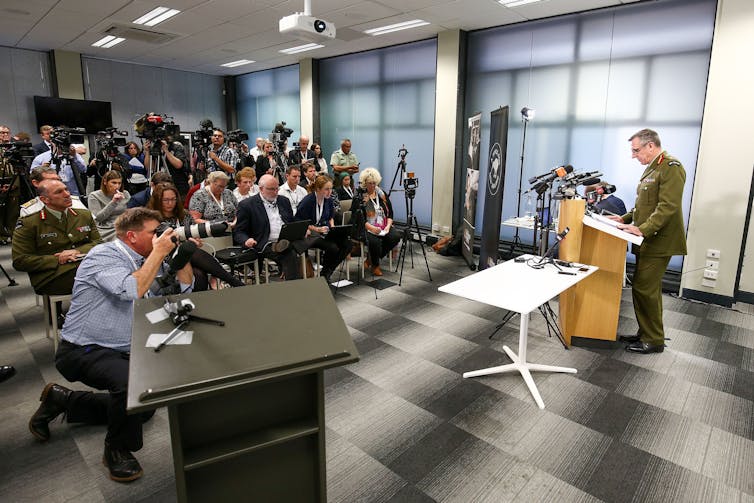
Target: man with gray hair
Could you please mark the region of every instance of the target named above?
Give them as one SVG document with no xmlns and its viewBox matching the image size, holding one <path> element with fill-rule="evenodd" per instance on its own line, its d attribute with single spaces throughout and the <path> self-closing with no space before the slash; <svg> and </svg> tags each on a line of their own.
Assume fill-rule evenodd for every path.
<svg viewBox="0 0 754 503">
<path fill-rule="evenodd" d="M 32 185 L 38 193 L 40 183 L 45 180 L 61 180 L 55 169 L 48 165 L 44 164 L 32 170 L 29 178 Z M 24 217 L 39 212 L 45 205 L 38 196 L 21 205 L 20 210 L 20 217 Z M 78 196 L 71 196 L 72 204 L 72 208 L 77 209 L 87 209 Z"/>
<path fill-rule="evenodd" d="M 292 165 L 298 165 L 313 159 L 316 157 L 315 153 L 309 149 L 310 142 L 309 137 L 303 135 L 299 137 L 298 146 L 289 153 L 289 163 Z"/>
<path fill-rule="evenodd" d="M 357 156 L 351 150 L 351 143 L 350 139 L 346 138 L 342 140 L 340 149 L 333 152 L 330 163 L 335 177 L 343 173 L 348 173 L 352 175 L 359 171 L 359 161 Z"/>
<path fill-rule="evenodd" d="M 645 354 L 664 351 L 664 332 L 662 314 L 662 278 L 672 255 L 686 255 L 686 244 L 682 205 L 683 190 L 686 176 L 682 163 L 662 149 L 659 135 L 651 129 L 642 129 L 629 138 L 632 156 L 646 167 L 638 183 L 635 207 L 624 215 L 609 217 L 620 223 L 619 228 L 645 239 L 640 246 L 632 245 L 632 252 L 637 256 L 632 286 L 633 305 L 639 327 L 638 335 L 632 336 L 620 336 L 621 341 L 628 342 L 627 351 Z"/>
</svg>

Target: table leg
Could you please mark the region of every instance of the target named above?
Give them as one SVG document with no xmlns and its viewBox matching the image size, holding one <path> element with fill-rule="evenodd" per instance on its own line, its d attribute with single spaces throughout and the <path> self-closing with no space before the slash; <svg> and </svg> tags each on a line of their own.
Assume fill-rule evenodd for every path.
<svg viewBox="0 0 754 503">
<path fill-rule="evenodd" d="M 528 325 L 530 313 L 521 314 L 520 320 L 519 343 L 519 353 L 517 354 L 507 346 L 503 346 L 503 349 L 512 361 L 513 363 L 505 365 L 463 373 L 463 378 L 475 377 L 487 375 L 517 371 L 521 374 L 535 401 L 540 409 L 545 409 L 541 396 L 531 375 L 530 371 L 560 372 L 558 373 L 577 373 L 577 369 L 573 368 L 554 366 L 532 363 L 527 363 L 526 358 Z"/>
</svg>

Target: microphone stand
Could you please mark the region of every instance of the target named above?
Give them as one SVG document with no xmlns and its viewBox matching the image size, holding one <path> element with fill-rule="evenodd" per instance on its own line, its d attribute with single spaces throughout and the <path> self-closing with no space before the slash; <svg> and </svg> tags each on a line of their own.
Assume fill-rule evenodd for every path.
<svg viewBox="0 0 754 503">
<path fill-rule="evenodd" d="M 522 137 L 522 143 L 520 159 L 519 176 L 517 195 L 517 204 L 516 208 L 517 212 L 516 216 L 520 218 L 521 208 L 522 187 L 524 164 L 524 158 L 527 128 L 529 120 L 522 115 L 523 130 Z M 518 225 L 515 228 L 515 232 L 513 240 L 510 250 L 510 254 L 511 256 L 518 245 L 521 249 L 523 244 L 519 235 L 520 229 Z M 536 241 L 536 222 L 534 231 L 535 235 L 534 240 Z M 535 244 L 535 250 L 536 248 L 536 243 Z"/>
</svg>

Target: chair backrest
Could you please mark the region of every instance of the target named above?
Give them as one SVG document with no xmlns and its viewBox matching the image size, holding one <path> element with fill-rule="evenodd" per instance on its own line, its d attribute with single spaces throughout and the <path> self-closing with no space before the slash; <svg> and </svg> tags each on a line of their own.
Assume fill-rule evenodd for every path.
<svg viewBox="0 0 754 503">
<path fill-rule="evenodd" d="M 351 211 L 344 211 L 342 215 L 342 225 L 347 225 L 350 223 L 352 214 Z"/>
<path fill-rule="evenodd" d="M 352 202 L 354 201 L 351 199 L 347 199 L 349 200 L 344 200 L 340 201 L 341 211 L 343 212 L 347 212 L 351 210 Z"/>
</svg>

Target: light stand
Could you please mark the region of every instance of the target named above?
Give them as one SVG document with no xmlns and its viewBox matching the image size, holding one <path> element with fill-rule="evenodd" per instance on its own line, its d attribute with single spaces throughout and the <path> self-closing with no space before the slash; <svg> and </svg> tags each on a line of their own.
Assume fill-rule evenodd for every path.
<svg viewBox="0 0 754 503">
<path fill-rule="evenodd" d="M 523 128 L 521 153 L 520 158 L 520 172 L 517 195 L 517 217 L 520 217 L 521 205 L 522 187 L 524 164 L 524 159 L 527 129 L 529 121 L 533 119 L 535 115 L 535 110 L 524 106 L 521 110 Z M 510 253 L 512 254 L 517 246 L 522 247 L 522 242 L 519 235 L 520 229 L 517 225 L 515 228 L 515 234 L 511 246 Z"/>
</svg>

